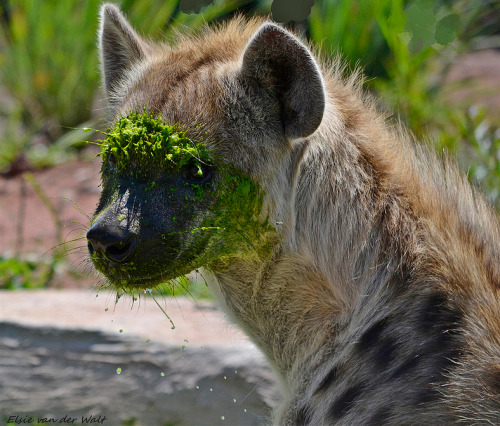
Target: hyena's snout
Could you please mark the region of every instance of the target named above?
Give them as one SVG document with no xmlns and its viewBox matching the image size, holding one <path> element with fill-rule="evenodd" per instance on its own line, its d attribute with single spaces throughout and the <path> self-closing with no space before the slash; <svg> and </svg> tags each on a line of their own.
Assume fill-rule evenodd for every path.
<svg viewBox="0 0 500 426">
<path fill-rule="evenodd" d="M 137 235 L 132 231 L 117 224 L 111 224 L 104 221 L 97 221 L 92 226 L 87 233 L 88 248 L 91 256 L 95 256 L 101 259 L 105 259 L 109 262 L 122 264 L 127 262 L 131 257 L 135 250 L 137 243 Z"/>
</svg>

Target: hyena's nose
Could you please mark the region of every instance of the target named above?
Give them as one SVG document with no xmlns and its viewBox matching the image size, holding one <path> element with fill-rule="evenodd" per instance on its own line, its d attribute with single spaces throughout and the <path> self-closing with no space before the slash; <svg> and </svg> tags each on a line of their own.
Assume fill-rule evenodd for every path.
<svg viewBox="0 0 500 426">
<path fill-rule="evenodd" d="M 126 262 L 134 250 L 137 242 L 137 238 L 136 234 L 129 230 L 117 226 L 113 227 L 108 224 L 104 225 L 98 222 L 97 221 L 90 229 L 87 234 L 88 248 L 91 255 L 97 253 L 112 262 L 121 263 Z"/>
</svg>

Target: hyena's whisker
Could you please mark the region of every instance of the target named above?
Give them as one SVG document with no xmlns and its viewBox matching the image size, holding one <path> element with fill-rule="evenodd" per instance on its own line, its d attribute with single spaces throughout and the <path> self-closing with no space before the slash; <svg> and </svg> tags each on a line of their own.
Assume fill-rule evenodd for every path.
<svg viewBox="0 0 500 426">
<path fill-rule="evenodd" d="M 79 237 L 74 239 L 62 242 L 58 244 L 57 244 L 42 254 L 42 256 L 44 256 L 48 254 L 49 252 L 54 251 L 61 247 L 67 246 L 69 244 L 76 242 L 81 241 L 85 239 L 85 237 Z"/>
<path fill-rule="evenodd" d="M 76 210 L 90 221 L 92 218 L 91 214 L 84 212 L 82 208 L 79 206 L 77 202 L 67 197 L 63 197 L 64 200 L 72 205 L 75 209 Z"/>
<path fill-rule="evenodd" d="M 85 234 L 88 230 L 89 229 L 82 226 L 81 228 L 76 228 L 72 229 L 69 231 L 68 232 L 64 238 L 64 241 L 67 241 L 68 237 L 72 234 L 76 232 L 77 232 L 78 237 L 76 238 L 86 239 L 86 237 L 81 233 L 85 232 Z"/>
</svg>

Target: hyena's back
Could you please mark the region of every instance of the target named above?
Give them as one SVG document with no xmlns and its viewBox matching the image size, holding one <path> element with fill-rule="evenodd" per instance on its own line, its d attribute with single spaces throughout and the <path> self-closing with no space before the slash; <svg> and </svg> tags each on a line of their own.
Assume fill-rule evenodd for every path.
<svg viewBox="0 0 500 426">
<path fill-rule="evenodd" d="M 323 424 L 500 423 L 500 232 L 497 216 L 446 161 L 441 163 L 423 149 L 415 148 L 402 131 L 390 128 L 361 90 L 357 78 L 344 79 L 340 65 L 320 66 L 307 47 L 290 34 L 272 24 L 238 19 L 218 29 L 205 31 L 197 39 L 182 38 L 176 47 L 157 46 L 138 37 L 115 6 L 105 5 L 102 10 L 101 53 L 105 85 L 116 116 L 145 108 L 189 129 L 192 135 L 203 137 L 219 156 L 257 182 L 266 194 L 265 208 L 276 234 L 267 254 L 241 255 L 208 265 L 217 280 L 212 287 L 231 316 L 263 350 L 283 383 L 286 398 L 275 414 L 275 422 L 286 424 Z"/>
</svg>

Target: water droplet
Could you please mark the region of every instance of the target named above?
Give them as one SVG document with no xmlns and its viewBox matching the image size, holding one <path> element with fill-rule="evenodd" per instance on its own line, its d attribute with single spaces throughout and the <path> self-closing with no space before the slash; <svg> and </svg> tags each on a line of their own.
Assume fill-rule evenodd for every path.
<svg viewBox="0 0 500 426">
<path fill-rule="evenodd" d="M 122 370 L 121 368 L 117 368 L 116 371 L 116 372 L 118 375 L 121 374 Z"/>
</svg>

